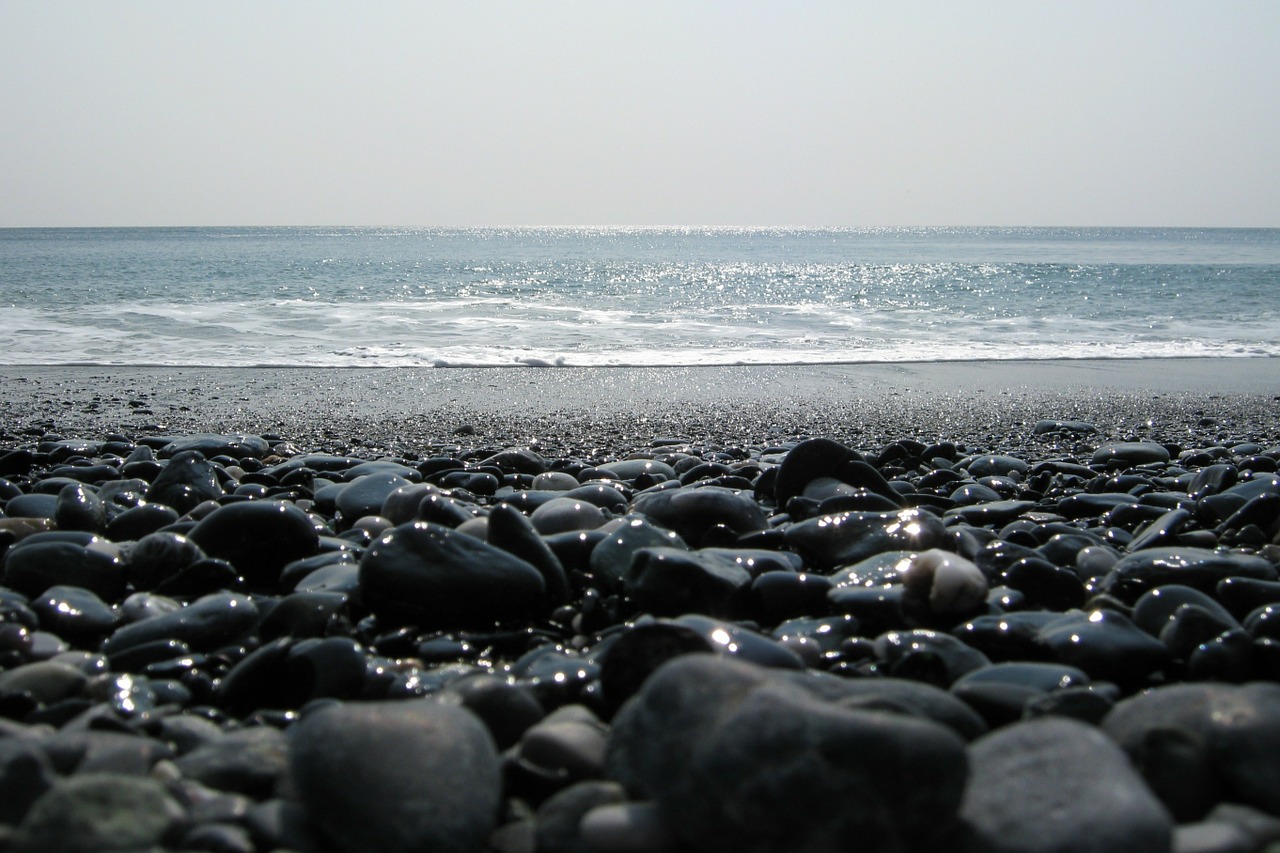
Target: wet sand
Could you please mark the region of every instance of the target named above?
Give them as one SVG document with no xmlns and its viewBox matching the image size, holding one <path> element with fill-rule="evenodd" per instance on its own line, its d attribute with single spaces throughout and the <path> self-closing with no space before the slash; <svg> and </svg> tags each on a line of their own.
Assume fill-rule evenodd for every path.
<svg viewBox="0 0 1280 853">
<path fill-rule="evenodd" d="M 1175 442 L 1186 429 L 1220 428 L 1226 438 L 1274 441 L 1280 428 L 1280 359 L 1100 360 L 650 368 L 501 368 L 479 369 L 377 368 L 0 367 L 0 425 L 14 436 L 54 432 L 81 437 L 111 433 L 265 432 L 327 447 L 409 450 L 438 445 L 537 445 L 563 451 L 615 450 L 665 437 L 729 444 L 823 434 L 862 447 L 902 437 L 963 439 L 981 445 L 1019 444 L 1037 419 L 1086 420 L 1095 423 L 1103 437 L 1137 435 Z"/>
</svg>

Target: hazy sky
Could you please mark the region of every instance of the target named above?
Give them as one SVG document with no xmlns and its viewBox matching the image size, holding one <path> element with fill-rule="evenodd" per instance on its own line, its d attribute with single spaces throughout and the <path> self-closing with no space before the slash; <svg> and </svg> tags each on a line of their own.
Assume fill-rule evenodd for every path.
<svg viewBox="0 0 1280 853">
<path fill-rule="evenodd" d="M 1280 226 L 1280 1 L 1212 0 L 852 2 L 609 2 L 174 2 L 0 1 L 0 226 L 283 224 L 420 225 L 1197 225 Z"/>
</svg>

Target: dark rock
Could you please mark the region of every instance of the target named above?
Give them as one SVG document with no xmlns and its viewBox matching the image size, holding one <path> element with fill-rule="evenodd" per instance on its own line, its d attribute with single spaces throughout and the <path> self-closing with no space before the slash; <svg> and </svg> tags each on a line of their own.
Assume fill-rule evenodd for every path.
<svg viewBox="0 0 1280 853">
<path fill-rule="evenodd" d="M 13 835 L 11 849 L 16 853 L 98 853 L 110 850 L 144 850 L 158 845 L 179 826 L 184 816 L 181 808 L 156 780 L 116 774 L 86 774 L 59 781 L 32 806 Z"/>
<path fill-rule="evenodd" d="M 311 821 L 337 850 L 406 853 L 429 850 L 445 853 L 479 853 L 496 824 L 502 789 L 498 758 L 486 728 L 472 713 L 458 707 L 424 699 L 390 703 L 337 703 L 310 711 L 291 730 L 289 755 L 294 785 Z"/>
<path fill-rule="evenodd" d="M 1170 853 L 1173 828 L 1172 818 L 1130 765 L 1124 753 L 1109 739 L 1087 724 L 1061 718 L 1048 718 L 1008 725 L 974 742 L 969 748 L 970 776 L 960 813 L 972 834 L 963 850 L 1021 853 L 1118 850 Z"/>
<path fill-rule="evenodd" d="M 844 850 L 852 837 L 870 849 L 925 848 L 945 834 L 962 795 L 966 772 L 963 742 L 946 727 L 909 716 L 844 708 L 796 687 L 805 683 L 719 657 L 692 655 L 676 659 L 657 671 L 615 718 L 608 746 L 607 771 L 638 797 L 654 799 L 670 827 L 695 850 L 714 851 Z"/>
<path fill-rule="evenodd" d="M 1273 582 L 1278 577 L 1276 568 L 1270 561 L 1255 555 L 1187 547 L 1153 547 L 1122 557 L 1104 578 L 1100 589 L 1128 601 L 1133 601 L 1147 589 L 1170 584 L 1180 584 L 1207 591 L 1212 591 L 1218 582 L 1228 577 L 1242 577 Z"/>
<path fill-rule="evenodd" d="M 107 523 L 107 511 L 102 501 L 94 491 L 85 485 L 66 485 L 58 494 L 54 517 L 59 530 L 74 530 L 96 532 L 103 532 Z"/>
<path fill-rule="evenodd" d="M 624 580 L 625 589 L 639 608 L 660 616 L 674 616 L 688 612 L 704 613 L 713 616 L 732 617 L 745 609 L 745 591 L 752 581 L 751 575 L 732 558 L 702 551 L 691 551 L 675 548 L 643 548 L 635 552 Z"/>
<path fill-rule="evenodd" d="M 907 509 L 896 513 L 854 512 L 806 520 L 789 526 L 785 531 L 786 541 L 805 558 L 807 562 L 823 572 L 888 551 L 922 551 L 943 546 L 947 540 L 946 530 L 939 518 L 928 511 L 917 509 Z"/>
<path fill-rule="evenodd" d="M 644 493 L 632 502 L 632 510 L 648 517 L 658 524 L 678 533 L 684 541 L 696 547 L 702 544 L 704 537 L 710 529 L 721 525 L 738 535 L 769 529 L 768 519 L 758 505 L 748 497 L 732 490 L 711 486 L 699 487 L 687 487 Z"/>
<path fill-rule="evenodd" d="M 221 506 L 200 521 L 188 535 L 207 555 L 229 561 L 252 587 L 271 590 L 276 588 L 281 570 L 287 563 L 315 555 L 319 547 L 319 535 L 307 514 L 292 504 L 278 501 L 249 501 Z"/>
<path fill-rule="evenodd" d="M 1103 723 L 1103 730 L 1127 751 L 1153 789 L 1161 796 L 1180 819 L 1196 819 L 1219 801 L 1245 802 L 1280 816 L 1280 769 L 1273 757 L 1280 753 L 1280 684 L 1258 682 L 1238 686 L 1207 683 L 1181 684 L 1158 688 L 1120 702 Z"/>
<path fill-rule="evenodd" d="M 5 552 L 3 559 L 5 585 L 31 598 L 37 597 L 53 586 L 76 586 L 85 588 L 106 601 L 117 601 L 124 593 L 126 586 L 126 566 L 118 557 L 71 542 L 53 540 L 36 542 L 32 539 Z"/>
<path fill-rule="evenodd" d="M 423 522 L 418 522 L 394 527 L 365 552 L 360 565 L 360 581 L 366 604 L 385 619 L 413 622 L 431 628 L 470 627 L 487 626 L 499 620 L 529 618 L 545 608 L 545 582 L 536 568 L 514 555 L 450 528 Z"/>
<path fill-rule="evenodd" d="M 1097 609 L 1087 612 L 1075 612 L 1062 615 L 1041 627 L 1036 638 L 1058 662 L 1079 668 L 1097 680 L 1112 681 L 1124 685 L 1139 685 L 1167 664 L 1172 656 L 1165 645 L 1142 630 L 1124 615 L 1114 610 Z"/>
<path fill-rule="evenodd" d="M 256 726 L 227 732 L 175 758 L 173 762 L 185 777 L 215 790 L 241 793 L 259 800 L 271 796 L 286 779 L 288 771 L 287 739 L 283 732 L 272 727 Z"/>
<path fill-rule="evenodd" d="M 130 623 L 118 628 L 104 643 L 103 650 L 110 658 L 148 642 L 176 640 L 189 645 L 192 650 L 210 651 L 236 640 L 254 627 L 258 619 L 258 610 L 252 599 L 244 595 L 235 593 L 216 593 L 202 598 L 176 611 Z"/>
<path fill-rule="evenodd" d="M 188 512 L 203 501 L 216 499 L 225 494 L 214 467 L 199 451 L 182 451 L 172 457 L 152 483 L 147 493 L 147 501 L 168 505 L 180 513 Z"/>
<path fill-rule="evenodd" d="M 112 631 L 120 620 L 120 615 L 90 590 L 75 586 L 53 586 L 32 600 L 31 607 L 39 615 L 44 628 L 74 644 L 88 646 Z"/>
</svg>

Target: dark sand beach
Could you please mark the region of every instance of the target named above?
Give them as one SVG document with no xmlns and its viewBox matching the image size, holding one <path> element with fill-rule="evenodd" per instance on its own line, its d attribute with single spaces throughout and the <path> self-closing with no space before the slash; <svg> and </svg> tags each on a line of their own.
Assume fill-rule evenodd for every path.
<svg viewBox="0 0 1280 853">
<path fill-rule="evenodd" d="M 530 444 L 554 450 L 643 448 L 654 437 L 670 436 L 698 442 L 742 443 L 798 435 L 824 436 L 865 446 L 906 437 L 994 442 L 1019 439 L 1037 419 L 1090 419 L 1105 434 L 1180 437 L 1206 417 L 1261 442 L 1275 435 L 1280 407 L 1280 359 L 1194 359 L 1094 360 L 657 368 L 499 368 L 477 369 L 378 368 L 0 367 L 0 417 L 7 429 L 50 429 L 77 436 L 110 432 L 271 432 L 297 440 L 406 450 L 436 444 Z M 453 434 L 463 424 L 476 428 L 474 436 Z"/>
</svg>

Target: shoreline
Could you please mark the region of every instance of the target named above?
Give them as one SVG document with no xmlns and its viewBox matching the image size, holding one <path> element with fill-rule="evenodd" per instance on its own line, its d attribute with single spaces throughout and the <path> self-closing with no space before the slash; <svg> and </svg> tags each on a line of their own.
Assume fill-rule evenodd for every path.
<svg viewBox="0 0 1280 853">
<path fill-rule="evenodd" d="M 267 432 L 310 443 L 392 452 L 439 445 L 536 445 L 563 450 L 635 448 L 667 436 L 700 442 L 779 441 L 820 434 L 863 447 L 904 437 L 966 439 L 994 446 L 1023 444 L 1035 420 L 1085 420 L 1097 424 L 1100 437 L 1143 436 L 1172 441 L 1209 420 L 1236 436 L 1265 442 L 1280 439 L 1280 359 L 1191 357 L 1149 360 L 1103 359 L 882 363 L 837 365 L 598 368 L 217 367 L 0 367 L 0 424 L 13 435 L 52 432 L 83 436 L 111 433 Z"/>
</svg>

